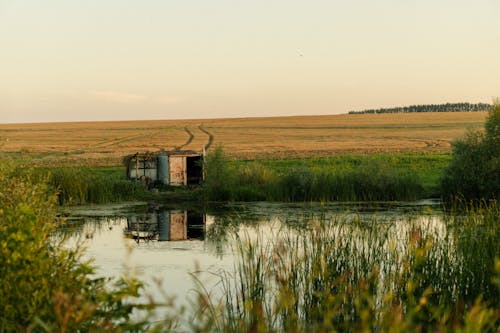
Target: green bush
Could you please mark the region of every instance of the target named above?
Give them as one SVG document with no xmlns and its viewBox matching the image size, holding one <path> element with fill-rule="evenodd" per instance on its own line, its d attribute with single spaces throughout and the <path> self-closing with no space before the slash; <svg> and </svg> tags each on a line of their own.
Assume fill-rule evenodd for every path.
<svg viewBox="0 0 500 333">
<path fill-rule="evenodd" d="M 35 182 L 28 171 L 21 175 L 15 175 L 12 168 L 0 163 L 0 328 L 0 332 L 39 331 L 58 331 L 62 332 L 137 329 L 143 328 L 144 323 L 133 324 L 129 319 L 135 306 L 125 301 L 131 297 L 138 295 L 139 284 L 133 280 L 119 280 L 112 292 L 105 288 L 106 280 L 93 278 L 93 267 L 81 262 L 81 249 L 70 250 L 54 232 L 62 221 L 57 212 L 57 197 L 48 185 L 39 178 Z"/>
<path fill-rule="evenodd" d="M 490 112 L 485 124 L 485 132 L 478 132 L 470 133 L 463 139 L 453 142 L 452 160 L 443 177 L 441 186 L 442 198 L 448 202 L 460 199 L 466 202 L 473 200 L 498 200 L 500 193 L 500 104 L 496 104 Z"/>
</svg>

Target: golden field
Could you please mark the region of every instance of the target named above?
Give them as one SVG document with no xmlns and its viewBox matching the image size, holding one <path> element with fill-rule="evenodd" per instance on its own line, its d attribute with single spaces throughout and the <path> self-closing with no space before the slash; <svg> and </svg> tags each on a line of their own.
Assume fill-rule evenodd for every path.
<svg viewBox="0 0 500 333">
<path fill-rule="evenodd" d="M 237 158 L 296 157 L 328 156 L 350 153 L 356 154 L 404 152 L 441 153 L 450 151 L 450 143 L 468 131 L 482 128 L 487 112 L 465 112 L 461 113 L 419 113 L 403 114 L 337 115 L 226 119 L 95 122 L 18 124 L 0 124 L 0 154 L 5 158 L 27 158 L 39 165 L 119 165 L 124 155 L 139 152 L 176 149 L 174 148 L 200 150 L 212 140 L 211 148 L 220 144 L 232 155 Z"/>
</svg>

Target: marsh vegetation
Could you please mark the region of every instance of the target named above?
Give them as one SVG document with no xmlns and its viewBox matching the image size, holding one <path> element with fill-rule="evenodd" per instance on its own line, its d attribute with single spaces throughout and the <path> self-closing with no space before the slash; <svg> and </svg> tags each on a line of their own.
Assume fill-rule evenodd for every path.
<svg viewBox="0 0 500 333">
<path fill-rule="evenodd" d="M 234 258 L 234 267 L 209 271 L 220 282 L 207 285 L 195 270 L 193 286 L 199 292 L 189 305 L 180 306 L 164 291 L 149 299 L 140 283 L 131 278 L 110 281 L 95 277 L 95 269 L 82 261 L 81 248 L 62 246 L 66 234 L 55 230 L 62 223 L 57 214 L 57 203 L 49 188 L 42 184 L 34 186 L 27 177 L 12 177 L 6 172 L 1 184 L 8 190 L 3 191 L 1 223 L 2 264 L 1 303 L 6 310 L 2 315 L 2 331 L 16 331 L 28 329 L 51 331 L 93 331 L 105 328 L 110 331 L 170 331 L 174 326 L 183 331 L 255 332 L 306 331 L 314 332 L 374 330 L 415 331 L 496 331 L 500 318 L 500 261 L 499 209 L 495 206 L 475 206 L 466 211 L 444 213 L 439 211 L 417 210 L 382 218 L 380 213 L 360 213 L 318 205 L 314 212 L 304 207 L 303 213 L 285 214 L 270 224 L 264 223 L 260 215 L 235 213 L 215 219 L 208 229 L 204 242 L 224 243 Z M 159 276 L 167 283 L 167 275 Z M 107 233 L 112 229 L 104 226 Z"/>
<path fill-rule="evenodd" d="M 340 214 L 332 218 L 318 217 L 307 221 L 305 228 L 287 227 L 276 230 L 271 234 L 265 229 L 253 236 L 247 233 L 237 235 L 235 246 L 238 260 L 233 271 L 220 273 L 223 300 L 218 303 L 213 301 L 209 294 L 202 293 L 203 299 L 209 301 L 198 319 L 212 330 L 232 332 L 253 331 L 261 332 L 390 331 L 452 331 L 459 330 L 496 331 L 500 322 L 499 284 L 500 254 L 499 211 L 494 207 L 483 207 L 464 216 L 446 214 L 432 217 L 423 215 L 401 216 L 390 222 L 383 223 L 374 216 L 365 221 Z"/>
<path fill-rule="evenodd" d="M 206 163 L 207 178 L 204 187 L 207 200 L 254 201 L 262 200 L 291 202 L 299 201 L 373 201 L 412 200 L 440 196 L 439 180 L 449 160 L 449 155 L 403 154 L 359 156 L 351 155 L 338 157 L 303 159 L 274 159 L 250 161 L 230 161 L 222 148 L 218 147 L 208 157 Z"/>
</svg>

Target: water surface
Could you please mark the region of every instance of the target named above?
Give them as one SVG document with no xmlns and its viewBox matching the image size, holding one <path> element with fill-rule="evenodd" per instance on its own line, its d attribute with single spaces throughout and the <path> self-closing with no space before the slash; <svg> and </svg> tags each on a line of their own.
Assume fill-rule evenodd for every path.
<svg viewBox="0 0 500 333">
<path fill-rule="evenodd" d="M 216 273 L 222 270 L 232 270 L 234 259 L 232 241 L 234 234 L 252 234 L 258 230 L 269 238 L 275 237 L 278 230 L 284 226 L 297 230 L 308 227 L 312 221 L 319 219 L 335 222 L 340 216 L 343 220 L 371 223 L 395 222 L 403 216 L 426 216 L 431 220 L 440 209 L 439 202 L 430 200 L 414 202 L 322 204 L 318 203 L 298 204 L 270 203 L 265 202 L 221 205 L 204 208 L 167 207 L 156 204 L 138 203 L 127 203 L 108 205 L 81 206 L 73 208 L 64 231 L 69 235 L 69 243 L 84 242 L 86 249 L 85 258 L 92 260 L 97 268 L 96 274 L 107 277 L 135 276 L 146 283 L 146 293 L 156 295 L 164 294 L 174 296 L 182 302 L 193 290 L 194 285 L 192 273 L 202 272 L 196 275 L 208 286 L 213 285 L 217 280 L 217 276 L 206 272 Z"/>
</svg>

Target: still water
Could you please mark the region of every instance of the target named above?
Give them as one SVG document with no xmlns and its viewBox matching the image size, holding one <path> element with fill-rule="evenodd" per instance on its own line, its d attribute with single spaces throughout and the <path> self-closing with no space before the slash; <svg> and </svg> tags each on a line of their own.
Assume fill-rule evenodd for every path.
<svg viewBox="0 0 500 333">
<path fill-rule="evenodd" d="M 69 237 L 69 245 L 83 244 L 86 249 L 84 258 L 93 261 L 98 276 L 115 278 L 123 276 L 135 276 L 146 283 L 145 293 L 160 301 L 167 296 L 174 296 L 178 303 L 186 305 L 189 301 L 189 295 L 193 295 L 194 275 L 210 288 L 217 282 L 217 272 L 231 270 L 235 259 L 231 240 L 235 234 L 250 234 L 259 232 L 269 238 L 275 237 L 277 231 L 284 226 L 293 229 L 299 230 L 315 219 L 332 220 L 341 215 L 343 219 L 354 219 L 373 224 L 374 216 L 379 223 L 396 220 L 402 216 L 421 215 L 432 216 L 441 209 L 438 201 L 427 200 L 418 202 L 402 203 L 376 203 L 328 204 L 310 203 L 306 204 L 258 203 L 230 204 L 204 208 L 167 207 L 156 204 L 138 203 L 127 203 L 111 205 L 98 205 L 74 207 L 63 230 Z"/>
</svg>

